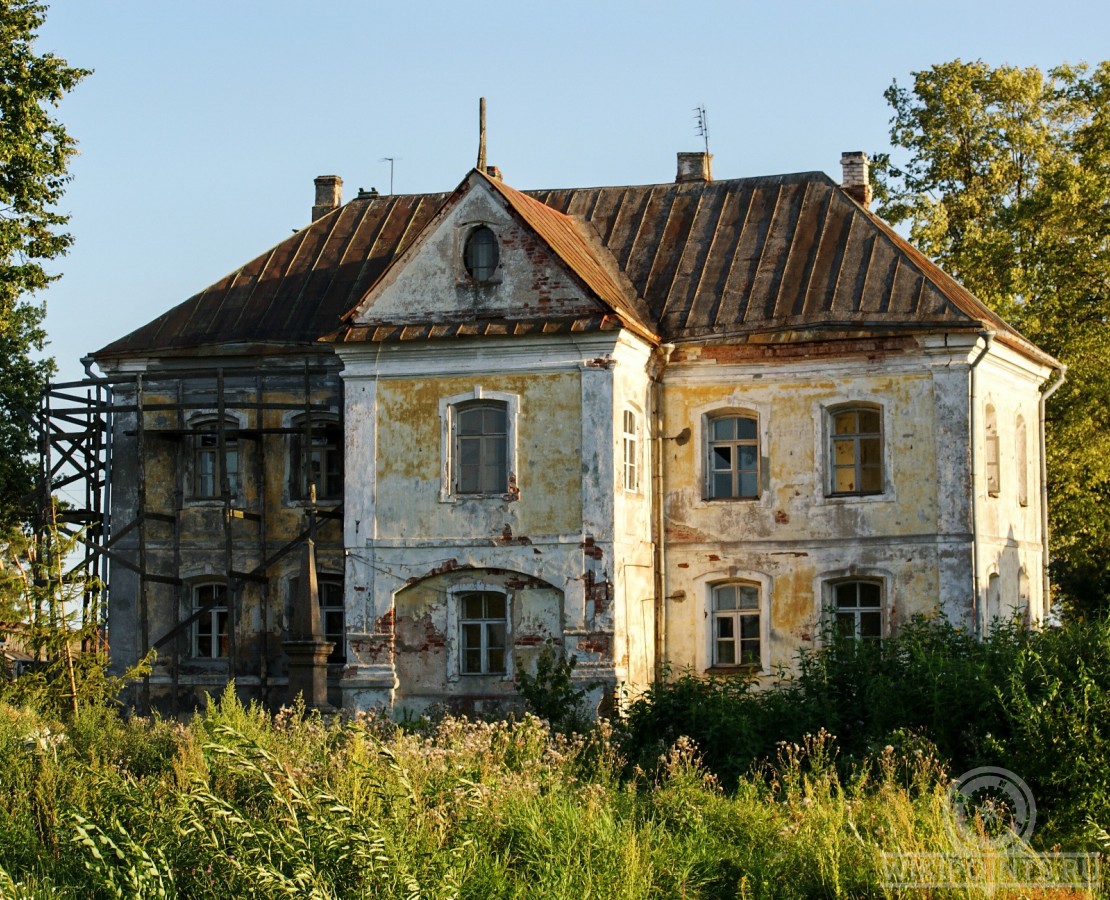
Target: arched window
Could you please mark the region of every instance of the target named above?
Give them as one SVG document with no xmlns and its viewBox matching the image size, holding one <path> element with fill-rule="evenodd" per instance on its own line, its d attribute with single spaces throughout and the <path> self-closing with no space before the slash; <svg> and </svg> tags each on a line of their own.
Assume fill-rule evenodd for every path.
<svg viewBox="0 0 1110 900">
<path fill-rule="evenodd" d="M 884 633 L 884 616 L 883 585 L 880 580 L 839 580 L 830 585 L 831 615 L 835 629 L 840 635 L 861 640 L 880 640 Z"/>
<path fill-rule="evenodd" d="M 871 406 L 849 406 L 830 409 L 830 494 L 835 495 L 859 495 L 878 494 L 884 492 L 882 412 L 879 408 Z"/>
<path fill-rule="evenodd" d="M 459 494 L 503 494 L 507 489 L 508 439 L 508 420 L 507 403 L 482 400 L 458 405 L 456 412 L 455 458 L 455 492 Z"/>
<path fill-rule="evenodd" d="M 996 413 L 993 405 L 988 404 L 985 409 L 985 460 L 987 492 L 990 497 L 998 497 L 1000 492 L 1000 449 Z"/>
<path fill-rule="evenodd" d="M 707 494 L 710 499 L 750 499 L 759 497 L 759 430 L 757 417 L 748 415 L 716 416 L 708 420 L 707 461 Z"/>
<path fill-rule="evenodd" d="M 467 237 L 464 252 L 464 266 L 470 278 L 479 283 L 487 283 L 494 277 L 499 260 L 499 248 L 497 239 L 493 231 L 488 227 L 483 225 L 474 229 Z"/>
<path fill-rule="evenodd" d="M 218 420 L 197 423 L 193 427 L 193 497 L 197 499 L 217 499 L 223 497 L 222 474 L 219 462 L 220 430 Z M 238 440 L 234 431 L 237 423 L 227 423 L 223 434 L 224 456 L 229 495 L 235 497 L 239 490 L 239 457 Z"/>
</svg>

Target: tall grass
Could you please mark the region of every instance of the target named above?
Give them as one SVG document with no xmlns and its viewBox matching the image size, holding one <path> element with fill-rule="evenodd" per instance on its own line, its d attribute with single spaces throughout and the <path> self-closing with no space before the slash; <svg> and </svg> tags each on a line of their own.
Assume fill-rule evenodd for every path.
<svg viewBox="0 0 1110 900">
<path fill-rule="evenodd" d="M 1110 849 L 1110 624 L 1096 623 L 1038 634 L 1005 628 L 982 644 L 941 623 L 916 622 L 883 646 L 833 643 L 803 661 L 800 676 L 777 691 L 756 691 L 741 681 L 682 676 L 654 688 L 615 731 L 604 721 L 581 734 L 560 734 L 535 717 L 493 723 L 454 718 L 397 725 L 375 712 L 329 721 L 293 708 L 275 715 L 239 704 L 232 689 L 188 723 L 120 717 L 107 706 L 85 706 L 62 724 L 53 705 L 37 710 L 0 702 L 0 898 L 102 898 L 375 897 L 466 898 L 731 898 L 886 897 L 884 854 L 962 854 L 974 885 L 907 891 L 914 897 L 1021 896 L 992 891 L 992 854 L 963 845 L 953 827 L 948 792 L 950 776 L 976 764 L 1006 765 L 1028 781 L 1041 810 L 1040 849 Z"/>
<path fill-rule="evenodd" d="M 109 711 L 85 711 L 67 727 L 26 710 L 0 705 L 0 897 L 132 897 L 719 898 L 884 897 L 882 852 L 951 852 L 944 766 L 928 753 L 885 748 L 843 776 L 835 737 L 821 730 L 779 747 L 760 769 L 725 791 L 692 740 L 678 739 L 648 769 L 629 769 L 607 724 L 584 735 L 559 736 L 533 716 L 514 722 L 478 722 L 449 718 L 404 731 L 373 713 L 331 723 L 293 709 L 273 717 L 256 707 L 244 708 L 231 690 L 188 724 L 117 717 Z M 915 896 L 989 896 L 985 883 L 981 889 L 915 892 Z"/>
</svg>

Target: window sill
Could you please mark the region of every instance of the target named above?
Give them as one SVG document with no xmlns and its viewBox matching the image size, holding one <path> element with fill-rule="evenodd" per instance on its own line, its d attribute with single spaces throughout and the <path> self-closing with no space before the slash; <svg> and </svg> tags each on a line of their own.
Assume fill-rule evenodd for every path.
<svg viewBox="0 0 1110 900">
<path fill-rule="evenodd" d="M 766 674 L 760 665 L 752 664 L 742 664 L 740 665 L 713 665 L 706 670 L 706 674 L 716 676 L 743 676 L 754 677 L 762 674 Z"/>
<path fill-rule="evenodd" d="M 870 503 L 893 502 L 896 498 L 892 491 L 884 491 L 873 493 L 847 493 L 825 494 L 819 498 L 818 503 L 840 504 L 849 503 Z"/>
</svg>

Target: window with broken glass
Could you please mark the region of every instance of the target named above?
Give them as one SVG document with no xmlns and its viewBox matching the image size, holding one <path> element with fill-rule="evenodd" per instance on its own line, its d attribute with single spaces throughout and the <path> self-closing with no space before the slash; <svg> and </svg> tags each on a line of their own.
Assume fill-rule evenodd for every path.
<svg viewBox="0 0 1110 900">
<path fill-rule="evenodd" d="M 759 497 L 759 453 L 758 420 L 751 416 L 723 416 L 709 419 L 708 464 L 709 473 L 708 495 L 710 499 L 751 499 Z"/>
</svg>

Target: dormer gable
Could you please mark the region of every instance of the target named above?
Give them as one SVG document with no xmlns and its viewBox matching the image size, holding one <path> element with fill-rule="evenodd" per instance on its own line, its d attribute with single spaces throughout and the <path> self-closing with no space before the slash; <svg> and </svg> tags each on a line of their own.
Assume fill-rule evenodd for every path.
<svg viewBox="0 0 1110 900">
<path fill-rule="evenodd" d="M 399 254 L 344 319 L 349 328 L 428 325 L 496 320 L 510 323 L 578 320 L 614 317 L 643 336 L 655 339 L 643 302 L 636 298 L 630 283 L 586 223 L 551 209 L 473 169 L 404 251 Z"/>
</svg>

